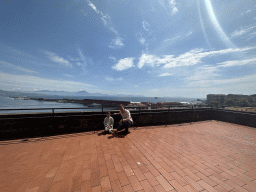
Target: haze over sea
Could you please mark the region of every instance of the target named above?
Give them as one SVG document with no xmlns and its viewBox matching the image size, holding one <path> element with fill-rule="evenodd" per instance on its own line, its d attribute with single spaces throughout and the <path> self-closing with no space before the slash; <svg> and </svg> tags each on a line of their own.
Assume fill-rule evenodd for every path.
<svg viewBox="0 0 256 192">
<path fill-rule="evenodd" d="M 87 106 L 79 104 L 71 103 L 63 103 L 46 101 L 30 100 L 26 100 L 10 98 L 6 96 L 0 96 L 0 109 L 25 109 L 44 108 L 86 108 L 84 109 L 72 109 L 54 110 L 57 112 L 62 111 L 60 112 L 69 111 L 100 111 L 103 109 L 99 108 L 90 108 Z M 160 97 L 156 98 L 152 97 L 124 97 L 102 96 L 83 96 L 78 97 L 64 96 L 46 96 L 43 98 L 59 98 L 80 99 L 92 99 L 113 100 L 122 101 L 143 102 L 150 102 L 154 103 L 159 102 L 190 102 L 197 99 L 193 98 L 172 98 Z M 4 111 L 6 110 L 0 111 L 0 113 L 23 113 L 44 112 L 51 112 L 51 110 L 49 109 L 47 110 L 26 110 Z M 104 108 L 104 112 L 105 110 L 109 110 L 112 108 Z"/>
</svg>

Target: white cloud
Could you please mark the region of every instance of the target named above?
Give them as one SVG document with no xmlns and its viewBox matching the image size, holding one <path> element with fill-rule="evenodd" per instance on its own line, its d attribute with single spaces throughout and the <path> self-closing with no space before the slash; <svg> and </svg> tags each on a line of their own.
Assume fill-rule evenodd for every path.
<svg viewBox="0 0 256 192">
<path fill-rule="evenodd" d="M 256 34 L 256 32 L 251 32 L 253 33 L 249 33 L 248 36 L 247 41 L 251 40 L 251 39 L 255 38 Z"/>
<path fill-rule="evenodd" d="M 78 51 L 80 58 L 83 62 L 83 65 L 86 66 L 86 62 L 87 62 L 86 58 L 83 54 L 82 50 L 80 49 L 78 49 Z"/>
<path fill-rule="evenodd" d="M 165 51 L 169 48 L 168 47 L 172 46 L 176 43 L 178 43 L 178 40 L 182 37 L 179 35 L 177 35 L 171 38 L 164 39 L 156 48 L 154 51 L 157 52 L 162 52 L 164 49 Z"/>
<path fill-rule="evenodd" d="M 199 64 L 201 63 L 203 58 L 208 57 L 226 54 L 237 52 L 247 51 L 253 49 L 255 49 L 256 47 L 248 47 L 246 48 L 238 48 L 234 49 L 232 48 L 216 51 L 210 51 L 208 52 L 203 49 L 195 49 L 180 55 L 176 57 L 173 55 L 165 55 L 161 57 L 161 58 L 154 55 L 150 55 L 144 54 L 141 56 L 138 64 L 138 68 L 142 68 L 145 65 L 152 67 L 157 66 L 164 65 L 163 68 L 170 68 L 175 67 L 190 66 L 194 65 Z"/>
<path fill-rule="evenodd" d="M 237 92 L 243 93 L 241 90 L 245 87 L 252 86 L 252 89 L 253 87 L 255 88 L 250 91 L 254 91 L 255 90 L 256 74 L 246 75 L 246 76 L 229 79 L 227 79 L 215 78 L 219 76 L 214 72 L 216 71 L 213 71 L 212 76 L 213 74 L 213 78 L 206 78 L 202 80 L 191 80 L 188 85 L 190 87 L 217 87 L 221 88 L 226 91 L 230 89 L 233 89 L 232 93 Z"/>
<path fill-rule="evenodd" d="M 157 0 L 160 5 L 164 7 L 165 7 L 164 0 Z"/>
<path fill-rule="evenodd" d="M 149 92 L 158 92 L 159 94 L 159 89 L 155 88 L 156 89 L 151 89 L 147 91 Z"/>
<path fill-rule="evenodd" d="M 123 41 L 123 40 L 118 33 L 114 28 L 112 24 L 111 23 L 111 19 L 109 15 L 107 14 L 105 14 L 97 9 L 97 8 L 92 2 L 88 0 L 88 4 L 96 13 L 100 15 L 101 19 L 106 27 L 108 27 L 110 31 L 111 30 L 116 36 L 116 38 L 114 39 L 112 39 L 111 44 L 110 42 L 109 48 L 114 48 L 114 49 L 123 47 L 124 46 Z"/>
<path fill-rule="evenodd" d="M 146 44 L 145 43 L 145 38 L 140 38 L 139 40 L 142 45 Z"/>
<path fill-rule="evenodd" d="M 7 90 L 21 88 L 21 90 L 32 90 L 36 89 L 43 90 L 55 90 L 72 91 L 76 91 L 80 89 L 84 89 L 90 91 L 97 91 L 97 87 L 86 83 L 71 81 L 65 81 L 48 79 L 34 76 L 26 75 L 16 75 L 0 72 L 0 78 L 1 80 L 0 89 Z"/>
<path fill-rule="evenodd" d="M 157 76 L 163 77 L 168 76 L 172 76 L 173 74 L 166 72 L 167 73 L 163 73 Z"/>
<path fill-rule="evenodd" d="M 123 39 L 118 36 L 116 38 L 112 40 L 111 44 L 109 46 L 110 48 L 114 48 L 114 49 L 123 47 L 124 46 L 123 41 Z"/>
<path fill-rule="evenodd" d="M 177 7 L 173 7 L 172 10 L 172 15 L 174 15 L 178 13 L 178 11 Z"/>
<path fill-rule="evenodd" d="M 78 66 L 82 66 L 82 63 L 78 62 L 76 62 L 77 67 Z"/>
<path fill-rule="evenodd" d="M 187 66 L 194 65 L 200 63 L 201 63 L 201 59 L 205 56 L 199 54 L 204 50 L 202 49 L 195 49 L 183 54 L 182 54 L 175 58 L 170 58 L 170 60 L 165 63 L 164 68 L 178 67 L 183 66 Z"/>
<path fill-rule="evenodd" d="M 76 62 L 76 65 L 80 67 L 81 67 L 82 70 L 84 75 L 86 72 L 86 68 L 88 65 L 92 65 L 93 64 L 93 60 L 89 57 L 86 57 L 83 53 L 83 52 L 80 48 L 77 50 L 80 57 L 80 58 L 77 59 L 78 62 Z"/>
<path fill-rule="evenodd" d="M 0 61 L 0 64 L 3 66 L 0 68 L 4 69 L 2 68 L 8 68 L 12 70 L 16 70 L 21 71 L 27 73 L 37 73 L 35 71 L 29 70 L 25 68 L 18 66 L 12 64 L 4 61 Z"/>
<path fill-rule="evenodd" d="M 69 55 L 68 54 L 68 59 L 71 61 L 80 61 L 80 58 L 75 58 Z"/>
<path fill-rule="evenodd" d="M 256 28 L 256 26 L 248 26 L 250 27 L 246 26 L 248 27 L 240 28 L 240 30 L 236 30 L 229 36 L 232 38 L 236 38 L 246 34 L 252 30 L 252 29 Z"/>
<path fill-rule="evenodd" d="M 215 66 L 209 66 L 205 65 L 207 66 L 202 66 L 195 69 L 189 73 L 188 74 L 189 76 L 185 79 L 187 80 L 191 83 L 195 84 L 198 83 L 202 83 L 206 80 L 212 79 L 216 79 L 216 78 L 221 76 L 219 74 L 220 70 Z"/>
<path fill-rule="evenodd" d="M 106 14 L 107 15 L 103 15 L 101 18 L 105 26 L 107 26 L 110 21 L 110 16 Z M 115 33 L 113 29 L 112 31 Z"/>
<path fill-rule="evenodd" d="M 110 20 L 111 20 L 109 15 L 107 14 L 105 14 L 97 9 L 97 7 L 90 1 L 88 1 L 88 5 L 98 14 L 101 16 L 101 19 L 106 27 L 108 25 L 110 24 Z M 111 31 L 112 30 L 115 34 L 117 32 L 111 27 L 109 27 Z"/>
<path fill-rule="evenodd" d="M 72 67 L 72 64 L 67 60 L 61 57 L 60 57 L 56 54 L 48 51 L 44 51 L 44 52 L 48 57 L 50 60 L 54 62 L 59 64 L 60 65 L 67 67 Z"/>
<path fill-rule="evenodd" d="M 164 40 L 164 42 L 172 43 L 181 37 L 182 36 L 179 35 L 175 36 L 175 37 L 170 39 L 170 38 Z"/>
<path fill-rule="evenodd" d="M 186 34 L 186 36 L 190 36 L 193 32 L 194 31 L 190 31 L 190 32 Z"/>
<path fill-rule="evenodd" d="M 111 27 L 109 27 L 110 30 L 118 36 L 118 32 L 113 28 Z"/>
<path fill-rule="evenodd" d="M 171 14 L 174 15 L 178 13 L 178 8 L 177 10 L 176 4 L 177 4 L 175 0 L 169 0 L 169 5 L 171 9 Z"/>
<path fill-rule="evenodd" d="M 160 66 L 158 65 L 163 64 L 163 60 L 165 60 L 166 56 L 164 59 L 160 59 L 160 58 L 154 55 L 142 54 L 142 56 L 141 56 L 138 64 L 138 68 L 142 68 L 145 65 L 152 67 L 156 66 Z M 171 55 L 170 57 L 172 57 Z"/>
<path fill-rule="evenodd" d="M 116 58 L 112 56 L 111 56 L 108 58 L 114 61 L 116 61 Z"/>
<path fill-rule="evenodd" d="M 89 4 L 88 4 L 96 13 L 100 13 L 97 9 L 95 5 L 89 1 Z"/>
<path fill-rule="evenodd" d="M 207 66 L 198 67 L 191 71 L 190 70 L 190 75 L 186 78 L 184 79 L 187 81 L 186 88 L 184 89 L 190 88 L 197 89 L 199 88 L 205 91 L 203 91 L 205 95 L 214 92 L 213 90 L 216 88 L 220 91 L 220 93 L 241 93 L 245 94 L 248 93 L 252 94 L 256 87 L 255 86 L 256 78 L 256 74 L 247 75 L 245 76 L 227 79 L 223 79 L 221 74 L 220 68 L 217 66 L 209 66 L 205 65 Z M 215 92 L 216 94 L 216 89 Z"/>
<path fill-rule="evenodd" d="M 248 10 L 248 11 L 245 12 L 247 13 L 252 12 L 250 11 L 252 10 Z"/>
<path fill-rule="evenodd" d="M 239 29 L 241 30 L 236 30 L 231 34 L 231 38 L 240 36 L 248 32 L 247 31 L 246 29 Z"/>
<path fill-rule="evenodd" d="M 116 65 L 112 66 L 112 70 L 113 69 L 120 71 L 125 70 L 134 66 L 133 63 L 133 59 L 135 58 L 126 58 L 119 60 L 119 61 Z"/>
<path fill-rule="evenodd" d="M 174 0 L 169 0 L 169 4 L 172 6 L 176 6 L 176 1 Z"/>
<path fill-rule="evenodd" d="M 178 10 L 176 4 L 177 4 L 175 0 L 158 0 L 158 3 L 162 6 L 168 11 L 170 11 L 172 15 L 174 15 L 178 13 Z"/>
<path fill-rule="evenodd" d="M 67 74 L 62 74 L 65 76 L 70 78 L 71 76 L 73 79 L 74 76 Z"/>
<path fill-rule="evenodd" d="M 228 67 L 237 66 L 251 64 L 256 64 L 256 57 L 254 57 L 254 58 L 242 60 L 240 60 L 226 61 L 221 63 L 217 63 L 219 67 Z"/>
<path fill-rule="evenodd" d="M 202 49 L 195 49 L 183 54 L 182 54 L 175 58 L 170 57 L 169 61 L 167 61 L 163 67 L 166 68 L 178 67 L 183 66 L 189 66 L 199 64 L 203 58 L 208 57 L 214 56 L 227 54 L 236 52 L 240 52 L 247 51 L 253 49 L 255 49 L 256 47 L 248 47 L 246 48 L 238 48 L 234 49 L 232 48 L 216 51 L 211 51 L 207 52 Z"/>
<path fill-rule="evenodd" d="M 122 81 L 124 79 L 122 77 L 118 78 L 105 77 L 107 78 L 104 78 L 108 81 Z"/>
<path fill-rule="evenodd" d="M 142 25 L 145 31 L 148 31 L 150 26 L 150 24 L 145 21 L 144 22 L 143 20 Z"/>
</svg>

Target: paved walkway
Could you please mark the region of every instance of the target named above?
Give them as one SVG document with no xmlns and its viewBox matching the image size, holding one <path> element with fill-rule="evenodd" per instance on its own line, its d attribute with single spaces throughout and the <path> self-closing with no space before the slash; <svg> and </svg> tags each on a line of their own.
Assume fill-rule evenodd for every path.
<svg viewBox="0 0 256 192">
<path fill-rule="evenodd" d="M 111 191 L 115 192 L 144 191 L 182 191 L 203 191 L 228 191 L 233 192 L 256 191 L 256 129 L 227 123 L 211 121 L 166 126 L 145 127 L 134 129 L 130 129 L 131 133 L 125 136 L 118 137 L 110 135 L 103 135 L 98 132 L 91 132 L 42 138 L 30 139 L 26 141 L 17 140 L 13 141 L 0 142 L 0 191 L 7 192 L 23 191 L 32 192 L 41 192 L 45 191 L 54 192 L 82 192 Z"/>
</svg>

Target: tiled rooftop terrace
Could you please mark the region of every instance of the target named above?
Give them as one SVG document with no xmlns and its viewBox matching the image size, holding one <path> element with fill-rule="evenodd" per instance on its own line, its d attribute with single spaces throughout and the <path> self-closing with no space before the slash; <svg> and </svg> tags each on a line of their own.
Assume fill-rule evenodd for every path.
<svg viewBox="0 0 256 192">
<path fill-rule="evenodd" d="M 256 128 L 215 121 L 203 121 L 205 122 L 188 123 L 176 125 L 131 128 L 129 135 L 104 135 L 99 132 L 89 132 L 40 138 L 32 138 L 27 141 L 18 140 L 0 141 L 0 192 L 24 191 L 29 192 L 41 192 L 45 191 L 54 192 L 58 191 L 65 192 L 82 192 L 111 191 L 116 192 L 141 191 L 179 191 L 183 192 L 199 191 L 203 192 L 210 191 L 228 191 L 233 192 L 256 191 Z"/>
</svg>

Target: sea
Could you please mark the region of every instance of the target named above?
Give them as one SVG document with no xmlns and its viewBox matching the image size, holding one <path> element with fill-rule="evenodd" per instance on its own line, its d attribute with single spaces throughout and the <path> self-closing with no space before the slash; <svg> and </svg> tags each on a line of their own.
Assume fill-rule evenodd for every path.
<svg viewBox="0 0 256 192">
<path fill-rule="evenodd" d="M 10 114 L 8 113 L 15 114 L 31 113 L 44 112 L 52 112 L 52 108 L 54 108 L 54 112 L 62 112 L 83 111 L 102 111 L 102 108 L 103 107 L 94 107 L 94 108 L 80 104 L 72 103 L 65 103 L 46 101 L 30 100 L 16 99 L 9 97 L 0 95 L 0 114 Z M 162 102 L 191 102 L 197 99 L 193 98 L 175 98 L 153 97 L 122 97 L 90 96 L 86 96 L 84 97 L 73 97 L 73 99 L 92 99 L 113 100 L 120 101 L 143 102 L 149 102 L 153 103 Z M 103 111 L 107 111 L 115 108 L 105 107 Z M 64 109 L 55 109 L 57 108 L 66 108 Z M 76 109 L 78 108 L 84 108 L 82 109 Z M 65 98 L 69 98 L 71 97 L 67 97 Z M 72 108 L 77 108 L 75 109 Z"/>
</svg>

